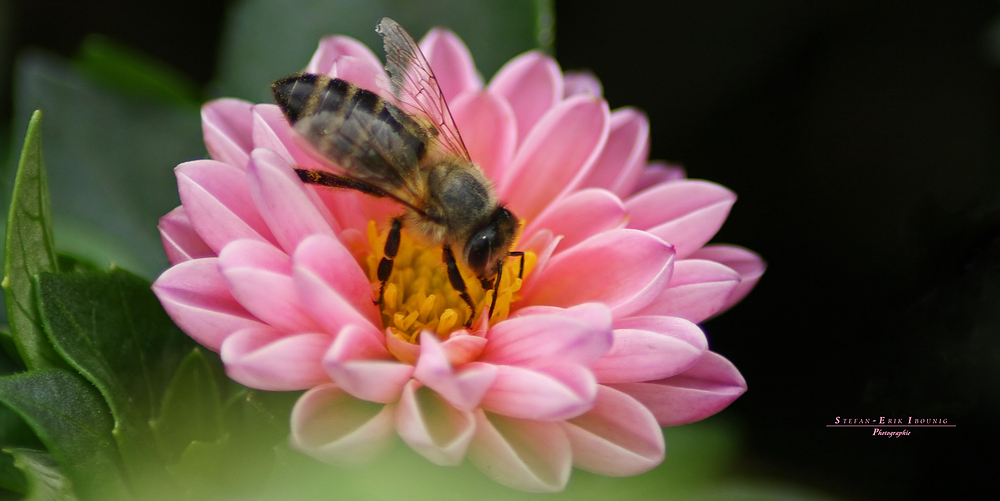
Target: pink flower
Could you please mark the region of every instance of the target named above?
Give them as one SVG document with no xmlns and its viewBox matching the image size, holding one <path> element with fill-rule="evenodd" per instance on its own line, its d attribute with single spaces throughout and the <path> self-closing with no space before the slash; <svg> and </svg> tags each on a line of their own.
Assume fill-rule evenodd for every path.
<svg viewBox="0 0 1000 501">
<path fill-rule="evenodd" d="M 665 445 L 660 427 L 694 422 L 720 411 L 746 390 L 745 381 L 730 361 L 712 352 L 698 323 L 732 306 L 748 293 L 765 269 L 760 257 L 746 249 L 723 245 L 705 246 L 726 219 L 736 195 L 718 184 L 685 179 L 682 169 L 648 161 L 648 122 L 642 112 L 627 107 L 610 112 L 594 76 L 563 74 L 554 59 L 535 51 L 510 60 L 485 87 L 464 44 L 449 31 L 432 30 L 422 42 L 471 156 L 496 185 L 499 196 L 525 224 L 515 249 L 527 253 L 523 280 L 505 272 L 494 317 L 490 323 L 479 315 L 471 331 L 461 328 L 469 312 L 448 283 L 439 248 L 423 248 L 405 236 L 381 308 L 373 303 L 379 284 L 375 274 L 390 218 L 402 211 L 397 205 L 355 192 L 303 185 L 293 167 L 323 168 L 300 148 L 278 107 L 222 98 L 203 107 L 204 137 L 212 159 L 183 163 L 176 170 L 182 205 L 162 218 L 159 226 L 171 266 L 153 286 L 172 319 L 200 344 L 220 353 L 230 378 L 261 390 L 308 390 L 293 409 L 291 443 L 303 452 L 334 464 L 373 460 L 399 438 L 437 465 L 458 465 L 466 456 L 487 475 L 506 485 L 529 491 L 560 491 L 574 467 L 616 477 L 647 471 L 665 459 Z M 336 36 L 324 39 L 305 71 L 328 74 L 376 91 L 383 70 L 375 54 L 353 39 Z M 490 300 L 475 280 L 466 280 L 480 314 Z"/>
</svg>

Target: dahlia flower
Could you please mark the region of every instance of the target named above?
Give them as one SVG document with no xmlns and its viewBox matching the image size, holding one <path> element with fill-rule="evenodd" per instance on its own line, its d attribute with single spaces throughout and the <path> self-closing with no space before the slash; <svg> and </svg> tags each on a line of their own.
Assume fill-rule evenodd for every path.
<svg viewBox="0 0 1000 501">
<path fill-rule="evenodd" d="M 758 255 L 736 246 L 706 245 L 727 217 L 736 195 L 715 183 L 685 179 L 681 168 L 648 161 L 648 119 L 632 107 L 610 111 L 594 76 L 563 74 L 552 57 L 532 51 L 512 59 L 485 86 L 465 45 L 450 31 L 434 29 L 420 42 L 442 88 L 471 157 L 494 183 L 501 199 L 524 223 L 515 249 L 526 253 L 523 275 L 504 273 L 493 318 L 480 314 L 470 330 L 463 327 L 469 310 L 450 286 L 439 248 L 424 248 L 405 234 L 381 305 L 374 304 L 380 285 L 376 272 L 391 218 L 402 211 L 397 204 L 352 191 L 304 185 L 294 167 L 325 168 L 300 147 L 278 106 L 225 98 L 202 107 L 204 138 L 211 158 L 180 164 L 176 172 L 182 205 L 161 218 L 159 228 L 171 266 L 152 286 L 170 316 L 190 337 L 219 354 L 231 379 L 262 390 L 306 390 L 292 410 L 290 444 L 302 452 L 333 464 L 373 461 L 399 438 L 420 455 L 439 465 L 457 465 L 467 456 L 483 473 L 508 486 L 529 491 L 560 491 L 567 483 L 572 467 L 612 476 L 636 475 L 660 464 L 666 455 L 661 427 L 697 421 L 722 410 L 747 389 L 744 379 L 728 360 L 712 352 L 698 323 L 734 305 L 753 287 L 765 268 Z M 305 72 L 324 73 L 375 90 L 383 70 L 377 56 L 353 38 L 334 36 L 323 39 Z M 490 296 L 470 274 L 465 280 L 479 313 L 488 308 Z"/>
</svg>

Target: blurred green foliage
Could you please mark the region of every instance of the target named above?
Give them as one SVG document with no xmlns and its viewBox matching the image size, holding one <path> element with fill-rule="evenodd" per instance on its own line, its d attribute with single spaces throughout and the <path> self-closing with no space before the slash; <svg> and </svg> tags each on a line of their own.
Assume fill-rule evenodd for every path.
<svg viewBox="0 0 1000 501">
<path fill-rule="evenodd" d="M 486 1 L 434 0 L 415 2 L 404 0 L 244 0 L 233 9 L 222 41 L 220 69 L 213 91 L 214 95 L 239 97 L 257 102 L 271 102 L 268 84 L 281 77 L 301 70 L 309 60 L 322 36 L 333 34 L 349 35 L 366 44 L 377 56 L 382 57 L 382 42 L 374 28 L 382 17 L 392 17 L 418 40 L 432 27 L 441 26 L 453 30 L 470 48 L 478 68 L 487 78 L 515 55 L 536 48 L 552 51 L 553 4 L 551 0 L 490 0 Z"/>
</svg>

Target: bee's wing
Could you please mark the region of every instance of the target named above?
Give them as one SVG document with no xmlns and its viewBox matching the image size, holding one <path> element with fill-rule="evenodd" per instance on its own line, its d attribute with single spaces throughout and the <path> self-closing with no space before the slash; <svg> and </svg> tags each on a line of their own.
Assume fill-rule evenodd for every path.
<svg viewBox="0 0 1000 501">
<path fill-rule="evenodd" d="M 435 76 L 428 62 L 411 36 L 395 21 L 387 17 L 382 19 L 376 31 L 383 37 L 387 63 L 386 67 L 392 92 L 397 101 L 397 105 L 405 112 L 420 117 L 425 117 L 431 122 L 428 133 L 432 140 L 457 157 L 471 162 L 468 152 L 462 140 Z"/>
</svg>

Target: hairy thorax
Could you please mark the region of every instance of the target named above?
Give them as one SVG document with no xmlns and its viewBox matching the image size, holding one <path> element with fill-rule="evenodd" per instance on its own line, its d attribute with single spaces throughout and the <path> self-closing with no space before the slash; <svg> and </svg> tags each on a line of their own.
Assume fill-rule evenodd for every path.
<svg viewBox="0 0 1000 501">
<path fill-rule="evenodd" d="M 413 213 L 407 214 L 406 223 L 420 239 L 433 244 L 449 244 L 461 248 L 474 232 L 488 222 L 491 214 L 497 203 L 495 194 L 491 183 L 474 164 L 448 159 L 426 170 L 428 195 L 425 209 L 426 217 Z"/>
</svg>

